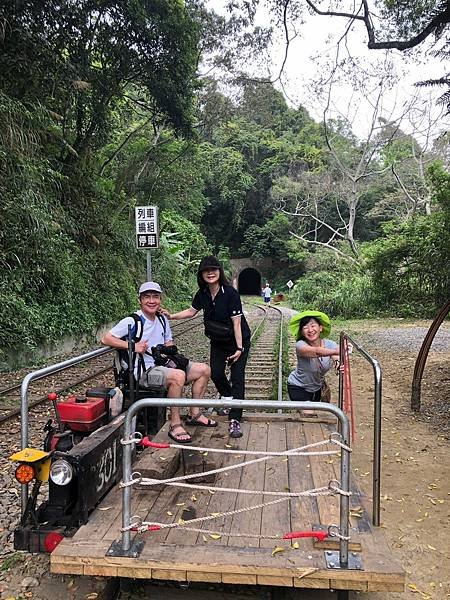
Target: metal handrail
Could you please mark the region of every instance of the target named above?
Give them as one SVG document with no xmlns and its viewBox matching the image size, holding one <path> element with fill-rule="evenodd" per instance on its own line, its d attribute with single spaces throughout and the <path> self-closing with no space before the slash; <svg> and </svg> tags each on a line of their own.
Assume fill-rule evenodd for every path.
<svg viewBox="0 0 450 600">
<path fill-rule="evenodd" d="M 21 386 L 21 449 L 25 449 L 28 445 L 29 413 L 28 398 L 28 389 L 31 382 L 69 367 L 95 358 L 112 351 L 113 349 L 109 347 L 105 347 L 71 358 L 56 364 L 45 367 L 27 374 L 23 380 Z M 21 489 L 21 507 L 23 515 L 27 503 L 28 495 L 28 484 L 22 484 Z"/>
<path fill-rule="evenodd" d="M 127 485 L 132 481 L 132 458 L 134 442 L 130 442 L 133 438 L 132 424 L 135 416 L 138 412 L 148 407 L 161 407 L 172 406 L 179 407 L 194 406 L 202 408 L 215 407 L 221 407 L 223 402 L 219 399 L 198 399 L 144 398 L 134 403 L 128 410 L 126 414 L 124 429 L 123 471 L 122 512 L 122 527 L 121 553 L 126 556 L 130 553 L 131 543 L 131 532 L 128 528 L 131 518 L 131 485 Z M 241 409 L 245 408 L 256 410 L 266 409 L 303 410 L 309 409 L 328 412 L 336 416 L 339 422 L 343 445 L 349 445 L 350 431 L 348 418 L 342 410 L 333 404 L 316 402 L 268 401 L 233 400 L 226 403 L 228 407 Z M 349 504 L 349 497 L 346 493 L 350 492 L 350 451 L 342 447 L 341 456 L 341 488 L 344 493 L 340 495 L 340 547 L 339 554 L 341 568 L 348 568 Z"/>
<path fill-rule="evenodd" d="M 344 340 L 348 340 L 359 353 L 372 365 L 374 373 L 374 421 L 373 454 L 372 484 L 373 492 L 372 522 L 376 527 L 380 526 L 380 505 L 381 461 L 381 418 L 382 396 L 382 371 L 379 362 L 375 359 L 348 334 L 343 331 L 340 334 L 340 364 L 344 365 L 344 352 L 345 354 Z M 342 410 L 343 404 L 344 380 L 343 369 L 339 371 L 339 396 L 338 405 Z"/>
</svg>

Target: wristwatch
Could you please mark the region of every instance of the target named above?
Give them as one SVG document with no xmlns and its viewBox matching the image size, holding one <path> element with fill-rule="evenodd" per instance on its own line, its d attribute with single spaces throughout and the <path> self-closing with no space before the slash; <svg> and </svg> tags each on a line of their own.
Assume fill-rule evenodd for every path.
<svg viewBox="0 0 450 600">
<path fill-rule="evenodd" d="M 241 353 L 244 352 L 244 348 L 242 347 L 237 347 L 237 350 L 241 352 Z"/>
</svg>

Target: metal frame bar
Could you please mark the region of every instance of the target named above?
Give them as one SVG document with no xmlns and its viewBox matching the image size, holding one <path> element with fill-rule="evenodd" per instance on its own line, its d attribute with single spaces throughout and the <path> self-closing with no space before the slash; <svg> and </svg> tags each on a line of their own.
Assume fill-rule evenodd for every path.
<svg viewBox="0 0 450 600">
<path fill-rule="evenodd" d="M 31 382 L 64 369 L 95 358 L 112 351 L 111 347 L 105 347 L 69 359 L 61 362 L 32 372 L 26 375 L 22 382 L 20 394 L 21 396 L 21 449 L 27 448 L 28 444 L 29 415 L 28 398 L 28 389 Z M 28 484 L 22 484 L 21 489 L 21 510 L 23 516 L 28 498 Z"/>
<path fill-rule="evenodd" d="M 381 463 L 381 423 L 382 401 L 382 371 L 379 362 L 375 359 L 367 352 L 346 332 L 342 331 L 340 334 L 340 364 L 344 365 L 344 340 L 348 340 L 359 353 L 372 365 L 374 373 L 374 418 L 373 451 L 372 486 L 373 492 L 372 522 L 376 527 L 380 526 L 380 503 Z M 343 404 L 343 398 L 344 386 L 343 382 L 344 374 L 342 370 L 339 371 L 339 398 L 338 405 L 342 410 Z"/>
<path fill-rule="evenodd" d="M 338 419 L 343 443 L 349 446 L 350 436 L 350 431 L 348 418 L 341 409 L 332 404 L 317 402 L 267 401 L 234 400 L 227 403 L 230 408 L 246 408 L 260 411 L 266 409 L 299 410 L 314 410 L 332 413 Z M 137 413 L 145 408 L 167 406 L 181 407 L 196 406 L 202 408 L 223 406 L 221 400 L 202 399 L 144 398 L 133 404 L 127 411 L 124 428 L 124 442 L 131 440 L 134 433 L 132 426 L 133 419 Z M 349 495 L 340 495 L 340 532 L 343 537 L 349 537 Z M 350 470 L 350 454 L 349 450 L 341 449 L 341 487 L 344 492 L 349 492 Z M 124 485 L 122 495 L 122 525 L 124 529 L 129 526 L 131 517 L 131 485 Z M 125 443 L 123 455 L 123 483 L 128 484 L 132 478 L 132 449 L 133 443 Z M 348 539 L 340 539 L 339 559 L 341 568 L 348 568 Z M 123 530 L 122 535 L 122 551 L 125 555 L 131 549 L 131 534 L 130 530 Z"/>
</svg>

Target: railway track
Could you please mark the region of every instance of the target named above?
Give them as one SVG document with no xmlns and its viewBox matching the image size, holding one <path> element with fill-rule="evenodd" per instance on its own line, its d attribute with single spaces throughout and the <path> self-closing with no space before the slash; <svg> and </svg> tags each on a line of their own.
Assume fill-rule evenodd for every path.
<svg viewBox="0 0 450 600">
<path fill-rule="evenodd" d="M 105 382 L 101 377 L 111 373 L 111 353 L 93 360 L 89 362 L 88 366 L 84 365 L 66 366 L 62 367 L 49 376 L 41 376 L 30 385 L 29 404 L 30 410 L 48 402 L 47 394 L 51 391 L 60 394 L 70 391 L 76 393 L 81 393 L 79 386 L 90 381 L 99 382 L 95 385 L 112 385 L 111 381 Z M 21 377 L 0 390 L 0 426 L 20 415 L 20 389 L 23 377 L 23 372 Z M 200 327 L 203 322 L 201 318 L 195 317 L 184 322 L 172 326 L 173 334 L 179 339 Z M 55 374 L 71 370 L 68 374 L 58 378 L 58 386 L 55 385 Z"/>
</svg>

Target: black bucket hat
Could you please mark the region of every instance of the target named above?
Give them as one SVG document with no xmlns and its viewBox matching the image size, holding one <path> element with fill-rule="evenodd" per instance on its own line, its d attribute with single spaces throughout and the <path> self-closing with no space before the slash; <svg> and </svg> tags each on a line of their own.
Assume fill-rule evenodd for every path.
<svg viewBox="0 0 450 600">
<path fill-rule="evenodd" d="M 222 269 L 222 265 L 221 264 L 216 257 L 211 255 L 211 256 L 204 257 L 201 261 L 199 265 L 198 272 L 200 273 L 205 270 L 212 269 Z"/>
</svg>

